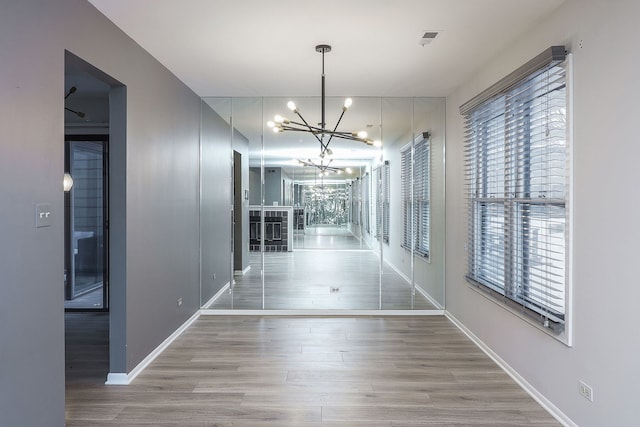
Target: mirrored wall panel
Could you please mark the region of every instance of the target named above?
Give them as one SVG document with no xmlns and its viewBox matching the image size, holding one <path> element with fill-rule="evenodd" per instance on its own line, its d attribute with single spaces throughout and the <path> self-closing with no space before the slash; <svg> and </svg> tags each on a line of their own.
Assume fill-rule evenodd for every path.
<svg viewBox="0 0 640 427">
<path fill-rule="evenodd" d="M 207 309 L 262 310 L 438 310 L 444 308 L 444 156 L 445 103 L 443 98 L 380 98 L 294 97 L 290 98 L 204 98 L 203 105 L 201 180 L 202 305 Z M 223 247 L 218 239 L 228 237 Z M 226 250 L 231 256 L 216 253 Z M 227 261 L 227 269 L 219 264 Z"/>
</svg>

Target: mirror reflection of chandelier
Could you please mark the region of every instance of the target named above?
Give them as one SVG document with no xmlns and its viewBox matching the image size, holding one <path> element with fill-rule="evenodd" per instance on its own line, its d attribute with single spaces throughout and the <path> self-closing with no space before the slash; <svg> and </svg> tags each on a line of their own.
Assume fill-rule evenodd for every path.
<svg viewBox="0 0 640 427">
<path fill-rule="evenodd" d="M 335 173 L 339 175 L 345 172 L 350 175 L 353 171 L 350 167 L 342 168 L 335 167 L 331 166 L 333 159 L 329 159 L 329 163 L 325 164 L 322 158 L 319 164 L 314 162 L 310 159 L 305 160 L 298 160 L 299 164 L 305 167 L 316 167 L 319 171 L 319 176 L 322 177 L 327 176 L 331 173 Z"/>
<path fill-rule="evenodd" d="M 320 44 L 315 47 L 316 51 L 322 54 L 321 95 L 321 121 L 316 127 L 309 124 L 293 101 L 289 101 L 287 107 L 302 121 L 300 122 L 291 120 L 281 115 L 276 115 L 273 121 L 267 122 L 267 126 L 271 128 L 276 133 L 289 131 L 298 132 L 304 132 L 312 134 L 320 144 L 321 150 L 319 155 L 321 159 L 328 155 L 332 155 L 332 150 L 328 147 L 334 137 L 337 138 L 361 142 L 371 146 L 381 147 L 381 142 L 369 139 L 366 131 L 353 132 L 345 131 L 337 131 L 338 127 L 346 111 L 352 104 L 352 98 L 346 98 L 340 115 L 333 129 L 326 129 L 325 112 L 325 84 L 324 55 L 331 51 L 331 46 L 326 44 Z M 325 137 L 329 138 L 325 142 Z"/>
<path fill-rule="evenodd" d="M 340 226 L 348 223 L 348 184 L 341 184 L 330 186 L 322 185 L 306 186 L 304 190 L 304 204 L 307 217 L 307 225 L 311 226 L 324 225 L 333 225 Z"/>
</svg>

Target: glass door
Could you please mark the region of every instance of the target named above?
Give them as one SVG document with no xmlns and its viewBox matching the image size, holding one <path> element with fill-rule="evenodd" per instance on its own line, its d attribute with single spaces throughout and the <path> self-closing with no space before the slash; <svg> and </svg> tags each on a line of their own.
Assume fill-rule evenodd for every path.
<svg viewBox="0 0 640 427">
<path fill-rule="evenodd" d="M 65 170 L 73 178 L 73 185 L 65 196 L 65 310 L 106 310 L 108 306 L 108 244 L 107 197 L 108 191 L 107 168 L 107 136 L 75 137 L 68 137 L 65 143 Z"/>
</svg>

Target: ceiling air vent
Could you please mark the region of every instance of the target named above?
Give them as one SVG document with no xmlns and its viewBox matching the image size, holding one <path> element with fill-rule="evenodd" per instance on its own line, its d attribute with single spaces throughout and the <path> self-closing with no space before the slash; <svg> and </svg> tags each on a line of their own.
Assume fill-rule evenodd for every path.
<svg viewBox="0 0 640 427">
<path fill-rule="evenodd" d="M 422 46 L 429 44 L 437 37 L 439 33 L 434 31 L 426 31 L 423 35 L 421 39 L 419 40 L 419 44 Z"/>
</svg>

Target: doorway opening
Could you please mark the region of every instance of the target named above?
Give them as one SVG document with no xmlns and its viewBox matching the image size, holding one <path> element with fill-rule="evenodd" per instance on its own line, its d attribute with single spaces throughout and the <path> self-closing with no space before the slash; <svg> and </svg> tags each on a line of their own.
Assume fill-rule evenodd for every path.
<svg viewBox="0 0 640 427">
<path fill-rule="evenodd" d="M 70 52 L 65 51 L 64 94 L 64 149 L 65 195 L 64 280 L 55 284 L 63 288 L 65 315 L 65 375 L 67 383 L 104 383 L 110 372 L 124 372 L 123 361 L 126 356 L 126 328 L 125 317 L 126 279 L 123 275 L 126 258 L 126 231 L 123 225 L 126 209 L 126 86 Z"/>
</svg>

